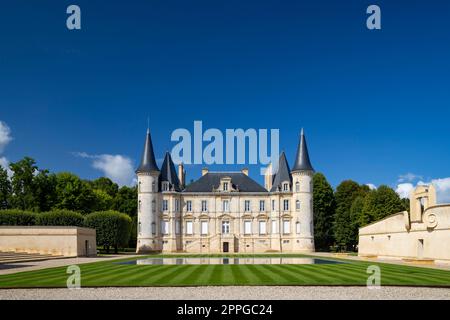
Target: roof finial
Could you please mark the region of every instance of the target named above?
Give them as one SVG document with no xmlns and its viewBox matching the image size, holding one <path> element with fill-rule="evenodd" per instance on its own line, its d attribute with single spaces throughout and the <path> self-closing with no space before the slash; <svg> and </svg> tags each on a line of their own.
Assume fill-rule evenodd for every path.
<svg viewBox="0 0 450 320">
<path fill-rule="evenodd" d="M 304 135 L 304 128 L 302 126 L 301 131 L 301 135 Z"/>
<path fill-rule="evenodd" d="M 147 118 L 147 135 L 149 132 L 149 115 Z"/>
</svg>

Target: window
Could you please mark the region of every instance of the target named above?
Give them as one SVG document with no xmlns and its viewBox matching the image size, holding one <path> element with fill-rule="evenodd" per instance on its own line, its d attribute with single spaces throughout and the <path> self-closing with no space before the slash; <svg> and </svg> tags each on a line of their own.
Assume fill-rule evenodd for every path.
<svg viewBox="0 0 450 320">
<path fill-rule="evenodd" d="M 151 188 L 151 192 L 157 192 L 156 188 L 155 187 L 155 183 L 153 180 Z"/>
<path fill-rule="evenodd" d="M 244 211 L 248 212 L 249 210 L 250 212 L 250 200 L 245 200 L 244 203 Z"/>
<path fill-rule="evenodd" d="M 300 200 L 296 200 L 296 210 L 299 211 L 300 209 Z"/>
<path fill-rule="evenodd" d="M 265 202 L 264 200 L 260 200 L 259 205 L 259 209 L 261 212 L 265 211 Z"/>
<path fill-rule="evenodd" d="M 168 191 L 169 189 L 169 183 L 167 182 L 163 182 L 162 185 L 162 191 Z"/>
<path fill-rule="evenodd" d="M 191 212 L 192 210 L 192 202 L 193 201 L 189 200 L 186 202 L 186 208 L 187 212 Z"/>
<path fill-rule="evenodd" d="M 178 212 L 179 210 L 179 200 L 177 199 L 175 199 L 175 212 Z"/>
<path fill-rule="evenodd" d="M 151 203 L 152 208 L 152 212 L 155 212 L 156 210 L 156 201 L 154 200 L 152 200 L 152 205 Z"/>
<path fill-rule="evenodd" d="M 251 221 L 244 221 L 244 234 L 246 235 L 250 235 L 251 233 Z"/>
<path fill-rule="evenodd" d="M 265 235 L 266 233 L 266 221 L 259 221 L 259 234 L 261 235 Z"/>
<path fill-rule="evenodd" d="M 207 235 L 208 233 L 208 221 L 201 221 L 201 235 Z"/>
<path fill-rule="evenodd" d="M 225 182 L 223 184 L 223 191 L 228 191 L 228 184 L 229 183 Z"/>
<path fill-rule="evenodd" d="M 224 212 L 228 212 L 229 210 L 229 200 L 223 200 L 222 204 L 222 208 Z"/>
<path fill-rule="evenodd" d="M 283 233 L 286 234 L 290 234 L 290 221 L 288 220 L 283 220 Z"/>
<path fill-rule="evenodd" d="M 169 233 L 169 221 L 165 220 L 164 219 L 161 223 L 161 234 L 166 235 L 170 234 Z"/>
<path fill-rule="evenodd" d="M 295 191 L 298 192 L 300 191 L 300 183 L 297 181 L 295 185 Z"/>
<path fill-rule="evenodd" d="M 162 205 L 162 209 L 163 211 L 167 211 L 168 209 L 168 200 L 163 200 Z"/>
<path fill-rule="evenodd" d="M 272 200 L 272 211 L 275 211 L 275 200 Z"/>
<path fill-rule="evenodd" d="M 202 212 L 206 212 L 208 210 L 207 206 L 207 202 L 206 200 L 202 200 L 201 203 L 201 208 Z"/>
<path fill-rule="evenodd" d="M 186 234 L 188 235 L 192 235 L 193 233 L 193 222 L 191 221 L 187 221 L 186 224 Z"/>
<path fill-rule="evenodd" d="M 156 225 L 153 221 L 151 225 L 151 230 L 152 234 L 156 234 Z"/>
<path fill-rule="evenodd" d="M 289 184 L 287 183 L 283 183 L 283 191 L 289 191 Z"/>
<path fill-rule="evenodd" d="M 228 221 L 223 221 L 222 224 L 222 234 L 229 234 L 230 232 L 230 222 Z"/>
<path fill-rule="evenodd" d="M 181 232 L 181 225 L 180 220 L 176 220 L 175 223 L 175 232 L 176 234 L 180 234 Z"/>
<path fill-rule="evenodd" d="M 283 209 L 284 211 L 288 211 L 289 209 L 289 200 L 285 199 L 284 201 L 283 199 Z"/>
<path fill-rule="evenodd" d="M 277 220 L 272 220 L 272 225 L 271 230 L 272 228 L 272 234 L 278 234 L 278 225 Z"/>
<path fill-rule="evenodd" d="M 299 234 L 300 234 L 300 226 L 301 228 L 300 222 L 296 222 L 296 233 Z"/>
</svg>

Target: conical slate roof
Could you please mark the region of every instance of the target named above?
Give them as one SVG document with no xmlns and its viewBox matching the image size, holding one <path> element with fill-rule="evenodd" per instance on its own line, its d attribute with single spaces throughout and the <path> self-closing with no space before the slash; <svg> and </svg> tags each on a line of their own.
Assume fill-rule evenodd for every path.
<svg viewBox="0 0 450 320">
<path fill-rule="evenodd" d="M 169 152 L 166 152 L 163 164 L 162 165 L 160 178 L 160 182 L 169 182 L 169 190 L 172 190 L 172 188 L 176 191 L 181 191 L 181 189 L 179 179 L 176 172 L 175 167 L 170 154 Z"/>
<path fill-rule="evenodd" d="M 144 149 L 139 167 L 136 169 L 136 173 L 148 173 L 150 172 L 159 171 L 159 169 L 156 163 L 153 148 L 151 136 L 149 130 L 147 130 L 146 141 L 145 139 Z"/>
<path fill-rule="evenodd" d="M 298 147 L 295 162 L 292 171 L 314 171 L 314 170 L 311 164 L 308 151 L 306 140 L 304 133 L 302 128 L 301 135 Z"/>
<path fill-rule="evenodd" d="M 278 170 L 275 175 L 273 182 L 272 187 L 270 191 L 273 192 L 277 191 L 278 189 L 282 190 L 282 188 L 281 184 L 286 181 L 290 182 L 291 184 L 292 180 L 292 177 L 290 173 L 289 165 L 288 163 L 284 152 L 282 152 L 279 158 L 278 169 Z"/>
</svg>

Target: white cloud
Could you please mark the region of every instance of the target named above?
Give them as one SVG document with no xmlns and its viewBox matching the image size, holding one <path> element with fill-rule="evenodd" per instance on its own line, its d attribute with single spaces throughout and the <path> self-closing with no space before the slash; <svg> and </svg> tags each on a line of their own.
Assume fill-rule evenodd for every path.
<svg viewBox="0 0 450 320">
<path fill-rule="evenodd" d="M 11 135 L 11 131 L 9 127 L 5 122 L 1 121 L 0 122 L 0 154 L 2 153 L 4 149 L 9 143 L 12 139 Z"/>
<path fill-rule="evenodd" d="M 370 189 L 371 190 L 375 190 L 378 188 L 373 184 L 369 183 L 367 184 L 366 184 Z"/>
<path fill-rule="evenodd" d="M 450 203 L 450 177 L 443 178 L 433 179 L 429 182 L 419 181 L 415 186 L 411 183 L 402 183 L 397 185 L 396 192 L 403 198 L 408 198 L 410 193 L 416 186 L 421 185 L 426 185 L 433 184 L 436 189 L 437 203 Z"/>
<path fill-rule="evenodd" d="M 423 177 L 415 174 L 413 173 L 406 173 L 408 174 L 401 175 L 399 176 L 398 181 L 400 183 L 408 182 L 412 182 L 419 179 L 423 179 Z"/>
<path fill-rule="evenodd" d="M 396 192 L 401 198 L 409 198 L 410 192 L 414 189 L 414 185 L 411 183 L 402 183 L 397 185 Z"/>
<path fill-rule="evenodd" d="M 100 170 L 105 176 L 109 178 L 113 181 L 121 186 L 126 185 L 132 185 L 136 183 L 133 163 L 131 159 L 125 156 L 121 155 L 112 155 L 108 154 L 94 155 L 90 155 L 84 152 L 78 152 L 73 154 L 83 158 L 93 159 L 92 164 L 93 168 Z"/>
<path fill-rule="evenodd" d="M 5 157 L 0 157 L 0 165 L 3 169 L 7 169 L 6 170 L 9 178 L 11 178 L 13 174 L 12 170 L 9 167 L 9 160 Z"/>
<path fill-rule="evenodd" d="M 432 184 L 435 186 L 437 195 L 437 201 L 440 203 L 450 203 L 450 177 L 446 177 L 448 178 L 434 179 L 432 180 Z"/>
</svg>

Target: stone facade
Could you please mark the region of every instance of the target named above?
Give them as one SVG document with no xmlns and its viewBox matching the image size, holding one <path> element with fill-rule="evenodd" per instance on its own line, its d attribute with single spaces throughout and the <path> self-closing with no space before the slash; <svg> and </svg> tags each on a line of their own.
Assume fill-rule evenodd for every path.
<svg viewBox="0 0 450 320">
<path fill-rule="evenodd" d="M 146 154 L 146 150 L 153 150 L 153 146 L 147 145 L 151 139 L 148 131 L 142 162 L 137 171 L 138 185 L 138 229 L 137 252 L 179 252 L 202 253 L 240 252 L 244 253 L 265 252 L 314 252 L 313 228 L 312 187 L 313 170 L 307 154 L 305 137 L 302 133 L 297 157 L 307 157 L 307 160 L 298 161 L 291 172 L 283 152 L 280 157 L 279 170 L 274 176 L 267 170 L 264 187 L 259 185 L 248 176 L 248 170 L 244 169 L 240 172 L 210 172 L 205 168 L 200 179 L 188 186 L 184 186 L 184 169 L 182 165 L 178 165 L 178 174 L 173 174 L 174 167 L 169 153 L 166 156 L 161 172 L 153 162 L 154 155 Z"/>
<path fill-rule="evenodd" d="M 359 241 L 358 252 L 359 256 L 367 256 L 383 258 L 420 260 L 438 263 L 450 263 L 450 204 L 436 204 L 436 195 L 434 186 L 419 186 L 411 193 L 410 200 L 410 211 L 401 212 L 387 217 L 379 221 L 359 229 Z"/>
<path fill-rule="evenodd" d="M 6 227 L 0 226 L 0 251 L 7 252 L 19 252 L 43 254 L 71 257 L 84 256 L 96 256 L 97 252 L 96 245 L 96 234 L 95 229 L 75 227 L 33 226 L 8 226 Z"/>
</svg>

